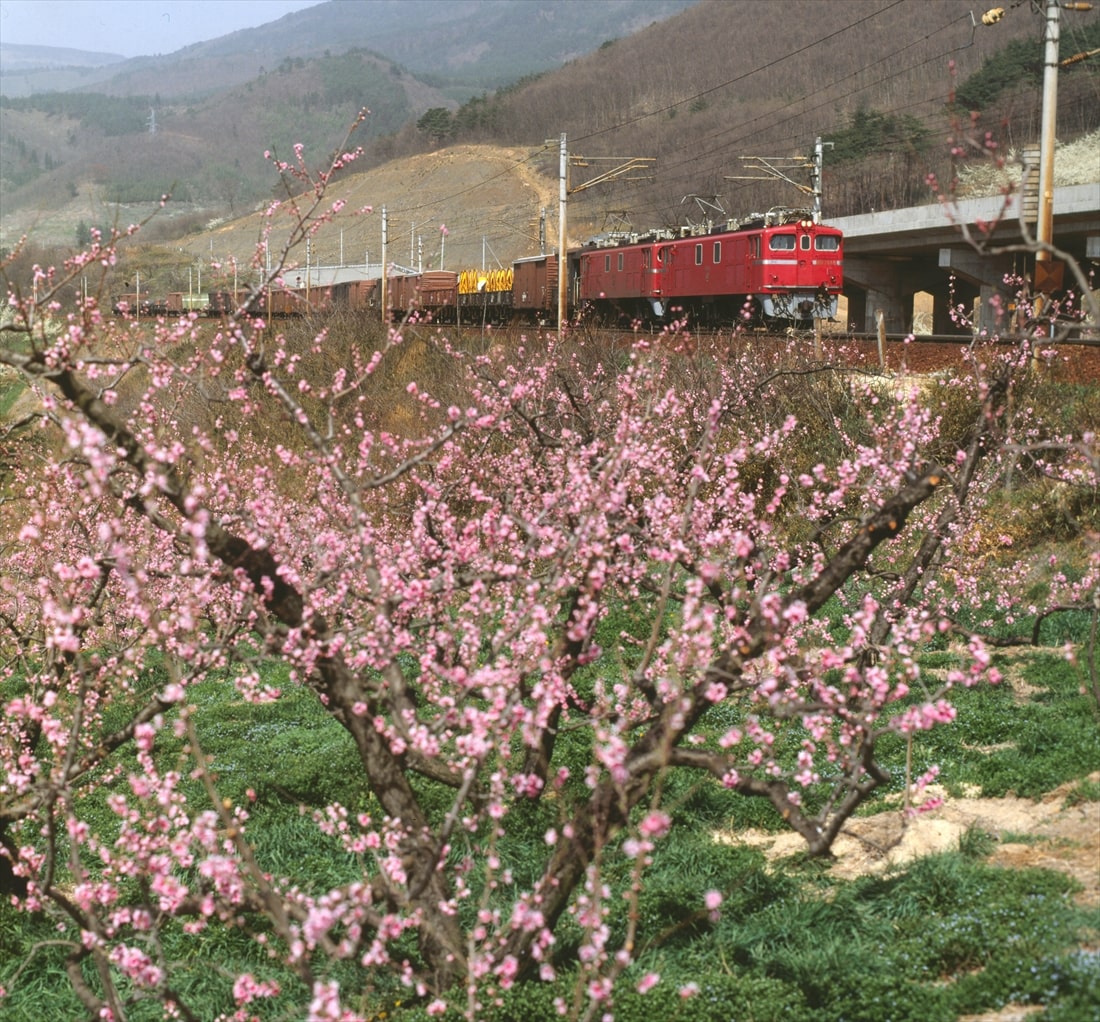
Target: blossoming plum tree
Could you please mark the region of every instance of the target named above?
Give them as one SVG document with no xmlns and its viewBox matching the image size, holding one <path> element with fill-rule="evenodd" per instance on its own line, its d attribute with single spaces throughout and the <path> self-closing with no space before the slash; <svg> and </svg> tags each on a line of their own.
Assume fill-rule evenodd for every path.
<svg viewBox="0 0 1100 1022">
<path fill-rule="evenodd" d="M 522 978 L 554 977 L 556 931 L 567 918 L 585 933 L 579 957 L 586 1004 L 605 1005 L 633 956 L 636 921 L 618 944 L 610 936 L 604 866 L 613 855 L 632 864 L 636 887 L 672 820 L 660 797 L 669 772 L 686 771 L 774 805 L 815 854 L 826 853 L 848 818 L 889 776 L 878 760 L 879 740 L 951 722 L 950 687 L 997 679 L 980 640 L 970 639 L 964 666 L 937 682 L 922 675 L 916 654 L 952 625 L 947 602 L 972 583 L 957 544 L 996 474 L 1014 377 L 1028 360 L 1013 352 L 951 385 L 972 415 L 956 436 L 915 392 L 895 399 L 856 379 L 833 387 L 811 442 L 785 396 L 808 378 L 755 353 L 641 342 L 617 352 L 539 337 L 490 349 L 431 339 L 461 399 L 442 400 L 420 381 L 405 388 L 420 426 L 390 433 L 370 387 L 410 342 L 401 328 L 345 352 L 336 371 L 315 371 L 325 331 L 303 348 L 240 309 L 213 331 L 190 317 L 156 323 L 108 320 L 92 299 L 69 313 L 50 298 L 67 278 L 114 259 L 114 240 L 101 239 L 64 268 L 39 270 L 37 306 L 11 291 L 1 360 L 32 386 L 42 405 L 3 486 L 0 600 L 0 885 L 19 910 L 55 919 L 75 992 L 92 1017 L 125 1020 L 143 1000 L 176 1017 L 195 1018 L 163 935 L 236 930 L 270 950 L 272 973 L 223 976 L 226 1017 L 250 1019 L 293 978 L 302 992 L 298 1018 L 358 1018 L 342 963 L 357 963 L 364 977 L 392 969 L 436 1015 L 454 1004 L 476 1019 L 483 1003 Z M 205 752 L 200 705 L 209 685 L 234 686 L 243 702 L 276 704 L 305 689 L 341 729 L 370 798 L 356 806 L 330 799 L 311 819 L 355 864 L 353 878 L 330 886 L 267 860 L 251 826 L 255 792 L 232 797 Z M 325 174 L 310 176 L 301 156 L 279 169 L 305 187 L 304 197 L 271 206 L 271 220 L 289 210 L 300 240 L 332 213 Z M 509 862 L 504 847 L 510 821 L 534 806 L 548 819 L 541 861 Z M 719 912 L 720 893 L 700 894 L 700 912 Z"/>
</svg>

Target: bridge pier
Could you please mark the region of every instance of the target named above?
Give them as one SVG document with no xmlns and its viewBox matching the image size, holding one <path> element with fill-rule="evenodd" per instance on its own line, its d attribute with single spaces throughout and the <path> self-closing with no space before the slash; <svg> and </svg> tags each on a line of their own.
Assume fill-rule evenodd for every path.
<svg viewBox="0 0 1100 1022">
<path fill-rule="evenodd" d="M 970 334 L 969 324 L 961 327 L 951 321 L 951 302 L 963 307 L 969 317 L 978 298 L 977 328 L 989 332 L 1012 329 L 1011 305 L 1016 287 L 1003 281 L 1015 266 L 1031 265 L 1031 257 L 1024 255 L 984 256 L 971 249 L 960 236 L 960 224 L 993 232 L 981 235 L 995 247 L 1022 242 L 1015 207 L 1009 212 L 1005 197 L 1001 194 L 840 218 L 830 221 L 844 232 L 844 293 L 848 302 L 848 321 L 857 332 L 874 332 L 877 308 L 883 310 L 887 332 L 907 334 L 912 326 L 913 295 L 923 290 L 934 296 L 933 329 L 936 334 Z M 1054 235 L 1060 248 L 1085 265 L 1100 258 L 1100 189 L 1095 183 L 1059 187 L 1054 190 Z M 955 275 L 954 295 L 949 297 L 948 273 Z"/>
<path fill-rule="evenodd" d="M 976 312 L 977 320 L 975 325 L 980 332 L 991 334 L 1012 329 L 1011 312 L 1015 302 L 1015 287 L 1004 280 L 1015 272 L 1015 264 L 1012 255 L 991 256 L 980 254 L 972 249 L 951 247 L 939 249 L 939 267 L 955 275 L 955 306 L 963 304 L 967 313 L 971 311 L 975 296 L 981 300 Z M 970 285 L 961 289 L 962 284 Z"/>
<path fill-rule="evenodd" d="M 899 263 L 881 260 L 845 258 L 844 267 L 844 292 L 848 301 L 848 320 L 857 332 L 874 332 L 877 328 L 877 309 L 884 313 L 885 329 L 887 333 L 906 333 L 912 321 L 915 289 L 906 295 L 904 282 Z"/>
<path fill-rule="evenodd" d="M 933 295 L 933 334 L 967 336 L 975 329 L 988 333 L 1001 332 L 1011 328 L 1010 311 L 1015 300 L 1014 289 L 1003 281 L 1015 270 L 1012 256 L 990 257 L 968 249 L 942 248 L 939 252 L 939 267 L 909 259 L 887 260 L 883 259 L 849 258 L 845 260 L 845 292 L 848 302 L 848 320 L 857 332 L 874 332 L 877 328 L 877 309 L 883 311 L 887 333 L 908 333 L 912 329 L 915 294 L 923 291 Z M 964 318 L 961 322 L 954 310 L 960 310 Z"/>
</svg>

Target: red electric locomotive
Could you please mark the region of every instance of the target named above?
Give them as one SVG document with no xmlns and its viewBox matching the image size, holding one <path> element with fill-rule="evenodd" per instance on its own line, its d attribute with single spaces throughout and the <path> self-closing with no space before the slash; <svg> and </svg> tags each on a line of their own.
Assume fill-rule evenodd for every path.
<svg viewBox="0 0 1100 1022">
<path fill-rule="evenodd" d="M 659 230 L 643 236 L 612 236 L 575 254 L 575 298 L 580 308 L 608 321 L 682 321 L 702 326 L 750 322 L 788 321 L 805 326 L 815 318 L 834 319 L 842 282 L 842 235 L 840 229 L 814 223 L 808 211 L 783 209 L 708 229 L 686 228 L 677 233 Z"/>
</svg>

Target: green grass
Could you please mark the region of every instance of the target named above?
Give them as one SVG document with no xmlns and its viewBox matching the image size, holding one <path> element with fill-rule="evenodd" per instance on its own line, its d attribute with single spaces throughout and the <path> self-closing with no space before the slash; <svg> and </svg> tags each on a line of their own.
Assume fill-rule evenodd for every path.
<svg viewBox="0 0 1100 1022">
<path fill-rule="evenodd" d="M 616 1022 L 766 1020 L 792 1022 L 952 1022 L 962 1013 L 994 1010 L 1008 1002 L 1043 1006 L 1047 1022 L 1100 1018 L 1100 961 L 1093 951 L 1100 936 L 1100 912 L 1073 903 L 1074 882 L 1056 871 L 1000 869 L 985 862 L 994 842 L 980 829 L 964 834 L 957 852 L 924 858 L 889 875 L 844 882 L 832 877 L 828 863 L 798 857 L 768 865 L 759 851 L 715 842 L 713 831 L 783 825 L 768 802 L 736 795 L 709 778 L 674 772 L 665 781 L 661 802 L 677 824 L 658 847 L 635 905 L 623 898 L 633 865 L 612 848 L 606 856 L 612 947 L 625 936 L 629 911 L 637 911 L 639 956 L 616 988 Z M 197 729 L 223 795 L 250 808 L 249 830 L 261 865 L 275 876 L 294 875 L 319 891 L 361 875 L 362 864 L 316 830 L 309 812 L 335 799 L 354 810 L 375 810 L 351 742 L 307 690 L 275 675 L 264 680 L 284 690 L 278 702 L 245 703 L 228 677 L 211 678 L 194 688 Z M 973 784 L 985 795 L 1036 797 L 1070 781 L 1069 804 L 1100 800 L 1100 785 L 1085 776 L 1100 760 L 1096 708 L 1082 691 L 1078 668 L 1052 652 L 999 658 L 1002 670 L 1028 683 L 1024 699 L 1007 684 L 956 691 L 957 724 L 918 735 L 914 745 L 915 770 L 939 761 L 950 789 Z M 281 1018 L 306 996 L 298 981 L 278 968 L 249 935 L 214 924 L 197 937 L 169 922 L 159 931 L 176 986 L 203 1019 L 232 1012 L 231 983 L 238 971 L 279 980 L 284 992 L 264 1010 Z M 63 971 L 65 951 L 45 918 L 21 916 L 0 904 L 0 984 L 10 989 L 0 1015 L 11 1022 L 83 1017 Z M 558 981 L 520 984 L 484 1008 L 485 1022 L 515 1022 L 554 1017 L 554 997 L 572 1005 L 578 978 L 573 966 L 585 935 L 568 917 L 557 932 Z M 385 1011 L 390 1022 L 426 1022 L 423 1006 L 392 980 L 343 962 L 325 967 L 366 1019 Z M 533 883 L 545 849 L 543 833 L 558 822 L 553 799 L 512 811 L 498 850 L 520 888 Z M 905 742 L 888 737 L 880 748 L 897 792 L 904 782 Z M 560 750 L 577 769 L 590 753 L 590 735 L 578 730 L 563 734 Z M 86 798 L 86 814 L 100 833 L 109 834 L 113 819 L 102 792 Z M 922 667 L 932 676 L 955 663 L 948 650 L 927 654 Z M 717 921 L 703 911 L 702 893 L 713 887 L 725 895 Z M 157 745 L 168 759 L 182 751 L 182 742 L 165 729 Z M 161 1019 L 159 1003 L 136 1003 L 131 1019 Z M 663 978 L 644 998 L 633 987 L 651 969 Z M 185 788 L 196 812 L 205 806 L 205 795 L 195 781 Z M 436 813 L 446 810 L 447 793 L 426 791 Z M 680 995 L 689 982 L 699 987 L 690 999 Z M 148 685 L 163 680 L 151 664 Z"/>
<path fill-rule="evenodd" d="M 666 935 L 643 950 L 615 998 L 616 1022 L 648 1022 L 654 1018 L 724 1021 L 741 1018 L 814 1022 L 954 1022 L 961 1013 L 995 1010 L 1007 1003 L 1047 1006 L 1046 1019 L 1094 1018 L 1100 1009 L 1097 954 L 1073 949 L 1083 935 L 1100 933 L 1100 911 L 1077 908 L 1072 902 L 1073 880 L 1046 870 L 1002 870 L 957 853 L 931 856 L 889 877 L 835 883 L 819 870 L 769 872 L 753 852 L 720 850 L 698 838 L 670 839 L 651 875 L 639 909 Z M 493 1022 L 551 1018 L 553 997 L 572 999 L 577 974 L 568 970 L 553 984 L 523 984 L 503 995 L 502 1004 L 483 1016 Z M 697 909 L 703 890 L 714 882 L 724 887 L 727 897 L 718 923 L 705 919 L 674 925 Z M 632 987 L 646 971 L 659 972 L 662 982 L 643 998 Z M 692 981 L 699 986 L 695 996 L 685 1001 L 679 989 Z M 393 1016 L 410 1022 L 423 1016 L 416 1009 Z M 576 947 L 567 942 L 558 952 L 568 961 Z"/>
<path fill-rule="evenodd" d="M 996 658 L 994 662 L 1007 674 L 1020 677 L 1032 692 L 1022 699 L 1008 682 L 952 691 L 951 698 L 959 713 L 954 724 L 919 735 L 914 743 L 914 774 L 919 774 L 936 762 L 949 791 L 956 794 L 968 786 L 991 798 L 1013 793 L 1021 798 L 1036 798 L 1063 784 L 1080 779 L 1090 764 L 1100 764 L 1100 736 L 1094 700 L 1083 691 L 1079 668 L 1058 654 L 1044 651 Z M 905 756 L 905 741 L 891 736 L 880 743 L 880 753 L 897 778 Z"/>
<path fill-rule="evenodd" d="M 0 381 L 0 423 L 8 416 L 16 402 L 26 388 L 24 383 L 20 379 L 12 378 L 6 378 Z"/>
</svg>

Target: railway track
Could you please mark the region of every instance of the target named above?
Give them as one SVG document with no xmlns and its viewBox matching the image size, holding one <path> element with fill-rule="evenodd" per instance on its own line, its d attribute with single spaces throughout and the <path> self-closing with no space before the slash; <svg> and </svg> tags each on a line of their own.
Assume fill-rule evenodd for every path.
<svg viewBox="0 0 1100 1022">
<path fill-rule="evenodd" d="M 824 334 L 817 351 L 812 333 L 806 332 L 795 335 L 746 332 L 735 334 L 719 331 L 705 335 L 713 340 L 725 338 L 731 350 L 739 352 L 749 347 L 766 348 L 779 357 L 795 355 L 804 366 L 817 362 L 880 370 L 891 373 L 906 372 L 924 375 L 964 366 L 975 351 L 981 359 L 983 349 L 989 353 L 1004 352 L 1022 338 L 1008 338 L 990 341 L 959 335 L 888 335 L 882 345 L 881 360 L 878 337 L 873 334 Z M 1100 385 L 1100 340 L 1086 337 L 1053 341 L 1040 350 L 1037 366 L 1053 380 L 1064 383 Z M 639 335 L 623 330 L 608 329 L 588 332 L 587 336 L 611 346 L 629 346 Z M 660 334 L 646 332 L 646 339 L 658 343 Z M 690 344 L 695 332 L 683 335 L 681 341 Z"/>
<path fill-rule="evenodd" d="M 887 337 L 883 347 L 885 370 L 896 372 L 903 370 L 920 374 L 927 374 L 963 366 L 975 352 L 980 357 L 991 357 L 998 351 L 1005 352 L 1021 339 L 1015 338 L 988 341 L 960 336 L 921 336 L 908 338 L 900 336 L 893 338 Z M 1038 350 L 1037 367 L 1058 382 L 1100 385 L 1100 341 L 1085 339 L 1053 341 Z M 878 338 L 872 335 L 854 335 L 823 340 L 832 350 L 845 353 L 850 357 L 852 364 L 878 366 L 880 359 Z"/>
</svg>

